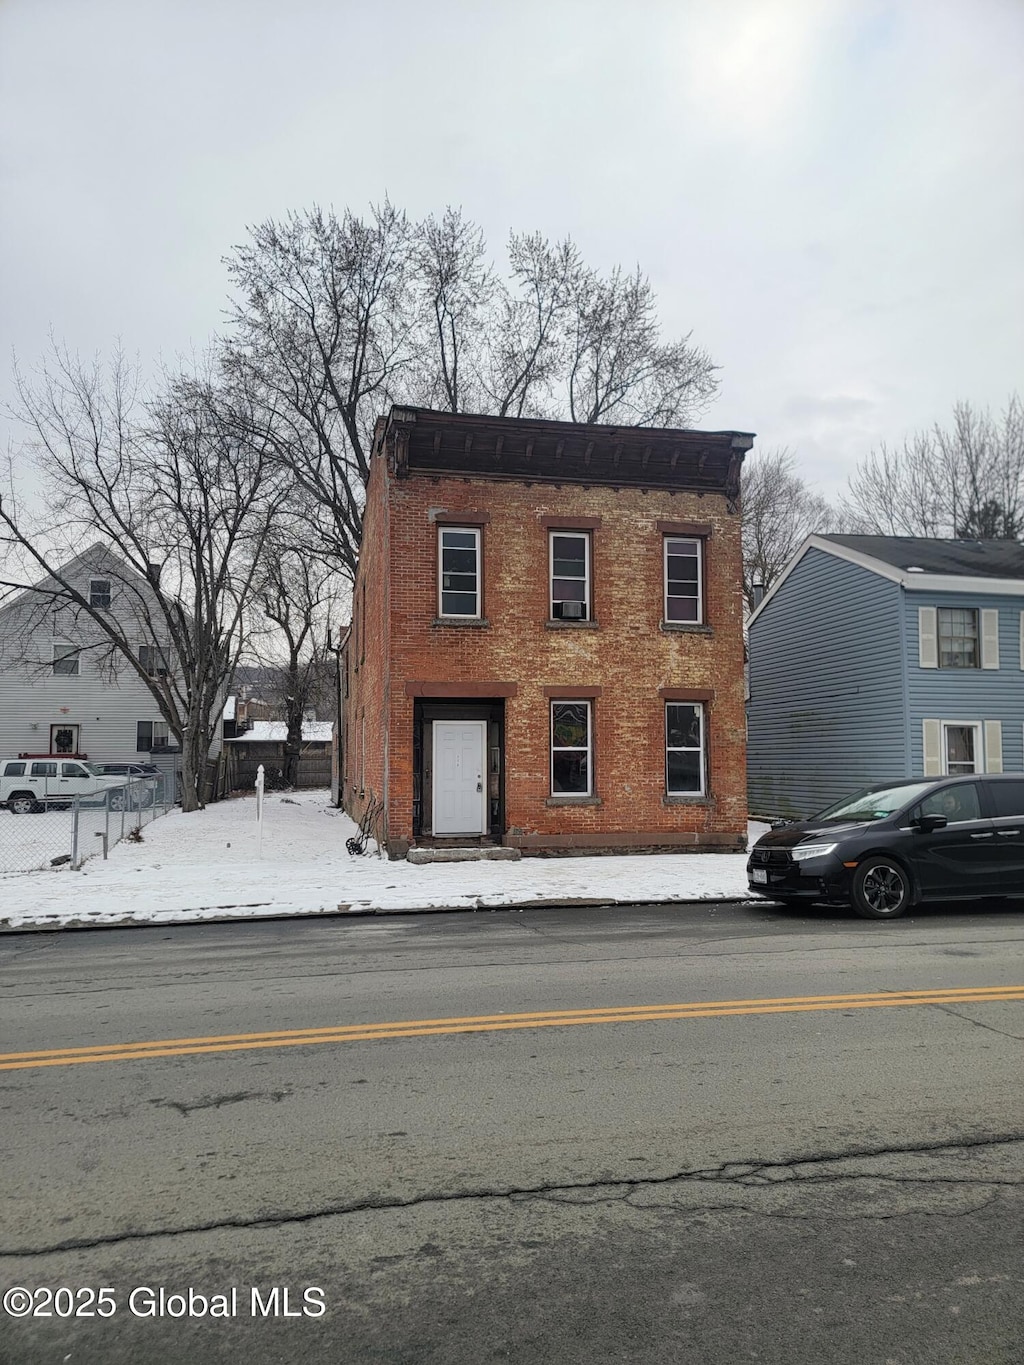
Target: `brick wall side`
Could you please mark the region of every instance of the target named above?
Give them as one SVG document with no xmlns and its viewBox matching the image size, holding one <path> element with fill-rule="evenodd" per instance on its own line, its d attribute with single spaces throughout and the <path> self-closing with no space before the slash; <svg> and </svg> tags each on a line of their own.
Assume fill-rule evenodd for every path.
<svg viewBox="0 0 1024 1365">
<path fill-rule="evenodd" d="M 588 841 L 626 830 L 699 835 L 704 843 L 734 844 L 746 836 L 746 811 L 740 517 L 728 512 L 724 496 L 592 487 L 532 485 L 483 479 L 445 479 L 414 475 L 390 486 L 391 574 L 390 822 L 393 835 L 412 837 L 412 700 L 405 692 L 405 681 L 515 682 L 518 693 L 506 701 L 506 825 L 510 841 L 529 847 L 566 832 Z M 544 688 L 561 686 L 601 687 L 595 703 L 595 787 L 602 804 L 582 807 L 549 806 L 549 704 Z M 483 529 L 483 612 L 487 628 L 437 625 L 437 525 L 431 513 L 459 514 L 460 509 L 491 514 Z M 544 516 L 602 518 L 593 535 L 593 614 L 600 629 L 548 629 L 548 533 L 541 523 Z M 710 788 L 708 801 L 679 804 L 665 801 L 663 688 L 713 689 L 714 699 L 707 709 Z M 711 635 L 663 631 L 663 553 L 658 521 L 710 523 L 705 569 L 705 612 Z"/>
<path fill-rule="evenodd" d="M 363 524 L 363 537 L 353 594 L 352 628 L 347 647 L 350 691 L 345 703 L 347 742 L 344 764 L 344 807 L 358 821 L 372 802 L 386 802 L 387 715 L 389 686 L 389 609 L 390 577 L 387 571 L 389 534 L 388 487 L 385 458 L 377 456 L 372 459 Z M 382 836 L 386 833 L 382 819 L 378 830 Z"/>
</svg>

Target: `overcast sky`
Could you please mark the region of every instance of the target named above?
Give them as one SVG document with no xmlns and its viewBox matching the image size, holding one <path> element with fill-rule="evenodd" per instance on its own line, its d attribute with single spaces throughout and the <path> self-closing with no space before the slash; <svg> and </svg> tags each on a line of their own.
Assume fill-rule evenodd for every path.
<svg viewBox="0 0 1024 1365">
<path fill-rule="evenodd" d="M 203 347 L 220 325 L 229 283 L 221 258 L 259 221 L 314 204 L 361 211 L 386 195 L 416 218 L 454 203 L 482 225 L 496 254 L 511 228 L 574 238 L 592 265 L 641 264 L 658 291 L 666 335 L 691 331 L 722 368 L 722 392 L 701 425 L 757 431 L 757 446 L 790 446 L 807 476 L 831 494 L 870 448 L 946 417 L 958 398 L 999 409 L 1011 391 L 1024 389 L 1024 0 L 617 0 L 506 0 L 492 4 L 436 0 L 3 0 L 0 4 L 0 287 L 0 344 L 28 367 L 45 349 L 49 329 L 82 352 L 107 351 L 117 337 L 148 364 Z"/>
</svg>

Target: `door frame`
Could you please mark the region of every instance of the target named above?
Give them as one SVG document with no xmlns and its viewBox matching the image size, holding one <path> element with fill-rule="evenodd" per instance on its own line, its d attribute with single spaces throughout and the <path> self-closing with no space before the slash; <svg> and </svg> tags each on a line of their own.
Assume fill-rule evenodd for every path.
<svg viewBox="0 0 1024 1365">
<path fill-rule="evenodd" d="M 473 838 L 486 836 L 488 832 L 487 757 L 487 721 L 482 719 L 445 719 L 433 721 L 432 732 L 432 790 L 431 813 L 431 836 L 437 838 Z M 439 768 L 437 760 L 439 730 L 441 726 L 458 727 L 473 726 L 479 733 L 480 790 L 477 829 L 451 832 L 440 832 L 436 831 L 437 791 Z"/>
</svg>

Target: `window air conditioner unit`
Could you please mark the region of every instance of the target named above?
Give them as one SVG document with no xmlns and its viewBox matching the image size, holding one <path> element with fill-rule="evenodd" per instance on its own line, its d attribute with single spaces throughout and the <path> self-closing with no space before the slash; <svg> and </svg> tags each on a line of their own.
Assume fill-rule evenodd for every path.
<svg viewBox="0 0 1024 1365">
<path fill-rule="evenodd" d="M 585 604 L 578 601 L 566 601 L 561 604 L 561 614 L 563 619 L 584 619 Z"/>
</svg>

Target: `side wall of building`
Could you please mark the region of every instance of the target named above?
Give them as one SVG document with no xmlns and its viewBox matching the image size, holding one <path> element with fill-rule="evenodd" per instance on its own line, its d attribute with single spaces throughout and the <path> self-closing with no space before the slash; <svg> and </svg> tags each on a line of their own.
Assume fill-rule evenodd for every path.
<svg viewBox="0 0 1024 1365">
<path fill-rule="evenodd" d="M 906 670 L 901 588 L 894 582 L 817 549 L 810 549 L 749 627 L 748 780 L 751 815 L 797 817 L 810 814 L 870 781 L 902 777 L 911 771 L 905 708 Z"/>
<path fill-rule="evenodd" d="M 388 780 L 388 700 L 390 689 L 390 599 L 392 574 L 388 572 L 390 537 L 386 460 L 378 454 L 372 460 L 364 514 L 362 547 L 353 591 L 352 624 L 343 657 L 342 805 L 357 822 L 370 810 L 376 838 L 386 838 L 386 815 Z"/>
<path fill-rule="evenodd" d="M 667 846 L 744 847 L 746 835 L 745 749 L 740 522 L 721 495 L 489 479 L 413 475 L 390 483 L 391 645 L 389 823 L 396 838 L 413 838 L 412 743 L 416 684 L 466 684 L 466 696 L 504 696 L 505 842 L 528 849 Z M 550 781 L 550 692 L 579 690 L 593 705 L 595 798 L 590 804 L 552 799 Z M 459 521 L 482 527 L 483 621 L 465 625 L 438 621 L 438 520 Z M 704 799 L 667 798 L 665 775 L 665 689 L 705 696 L 710 788 Z M 706 628 L 663 628 L 663 532 L 658 523 L 707 525 L 705 581 Z M 550 622 L 547 519 L 592 528 L 593 623 Z M 378 546 L 368 546 L 375 565 L 381 564 Z"/>
</svg>

